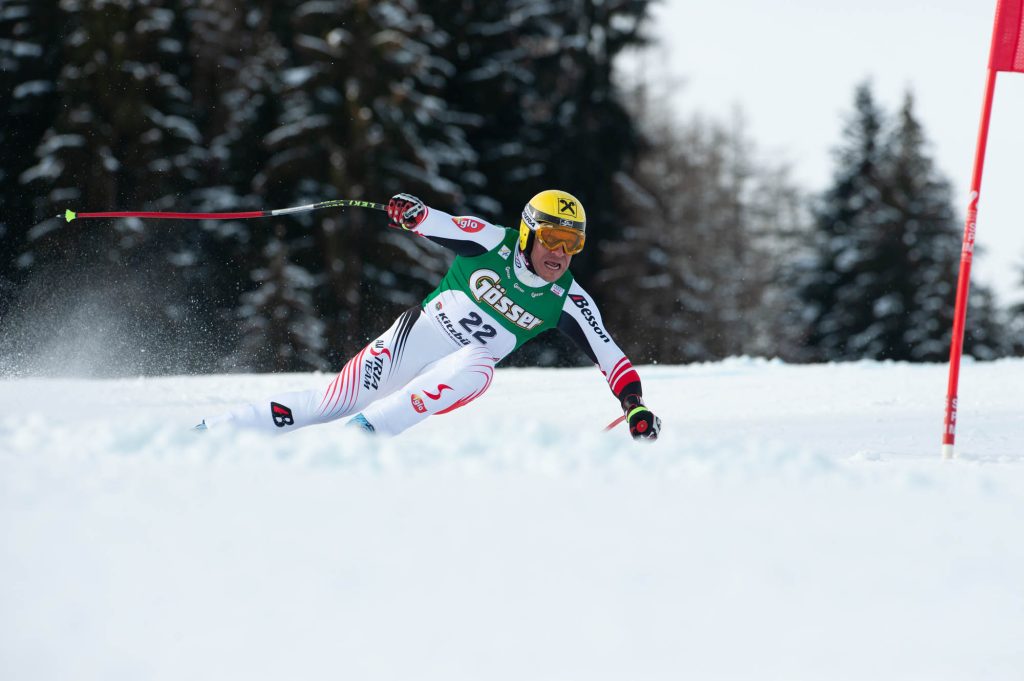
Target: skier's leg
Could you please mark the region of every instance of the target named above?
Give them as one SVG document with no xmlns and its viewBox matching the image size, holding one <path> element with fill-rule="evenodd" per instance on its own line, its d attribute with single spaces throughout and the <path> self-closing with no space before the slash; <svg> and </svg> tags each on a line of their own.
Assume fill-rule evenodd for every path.
<svg viewBox="0 0 1024 681">
<path fill-rule="evenodd" d="M 470 346 L 461 349 L 435 362 L 423 372 L 386 398 L 376 401 L 362 411 L 362 415 L 376 433 L 391 435 L 400 433 L 431 415 L 443 414 L 464 406 L 484 393 L 492 382 L 496 360 L 486 347 Z"/>
<path fill-rule="evenodd" d="M 425 367 L 455 350 L 454 346 L 434 329 L 428 317 L 417 307 L 406 312 L 383 334 L 354 356 L 324 389 L 320 389 L 277 394 L 259 402 L 242 406 L 225 414 L 204 420 L 209 429 L 224 425 L 248 427 L 276 433 L 285 432 L 301 427 L 335 420 L 357 412 L 368 404 L 400 388 Z"/>
</svg>

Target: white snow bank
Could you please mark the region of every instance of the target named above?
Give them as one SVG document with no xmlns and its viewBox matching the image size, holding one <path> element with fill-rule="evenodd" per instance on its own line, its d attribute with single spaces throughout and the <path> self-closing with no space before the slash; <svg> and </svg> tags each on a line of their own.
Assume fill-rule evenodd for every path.
<svg viewBox="0 0 1024 681">
<path fill-rule="evenodd" d="M 432 420 L 394 440 L 375 440 L 331 424 L 275 438 L 212 431 L 202 437 L 187 430 L 203 416 L 264 394 L 329 382 L 326 375 L 226 376 L 99 381 L 23 379 L 0 382 L 0 677 L 7 679 L 746 679 L 1019 679 L 1024 665 L 1024 542 L 1024 360 L 964 364 L 957 461 L 938 458 L 946 367 L 869 363 L 805 366 L 739 359 L 717 364 L 640 368 L 649 404 L 665 420 L 663 439 L 653 446 L 634 445 L 623 432 L 601 433 L 618 410 L 597 370 L 499 370 L 490 392 L 468 408 Z"/>
</svg>

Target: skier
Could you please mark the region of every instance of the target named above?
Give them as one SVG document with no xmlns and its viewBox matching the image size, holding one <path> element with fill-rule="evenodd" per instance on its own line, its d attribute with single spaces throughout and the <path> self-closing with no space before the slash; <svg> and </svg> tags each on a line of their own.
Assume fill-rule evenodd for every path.
<svg viewBox="0 0 1024 681">
<path fill-rule="evenodd" d="M 396 435 L 432 415 L 447 413 L 466 405 L 484 393 L 492 381 L 495 364 L 525 342 L 548 329 L 557 328 L 574 340 L 600 369 L 621 406 L 634 439 L 656 440 L 662 422 L 643 403 L 640 377 L 605 328 L 594 300 L 575 282 L 569 270 L 570 259 L 585 246 L 586 218 L 583 206 L 573 195 L 559 190 L 545 190 L 533 197 L 523 210 L 519 230 L 497 226 L 479 218 L 454 216 L 426 206 L 419 198 L 403 193 L 391 198 L 388 205 L 389 227 L 407 230 L 453 250 L 458 255 L 437 288 L 417 306 L 403 313 L 387 331 L 352 358 L 325 389 L 281 394 L 204 421 L 195 428 L 202 430 L 232 424 L 279 432 L 354 415 L 349 424 L 377 434 Z"/>
</svg>

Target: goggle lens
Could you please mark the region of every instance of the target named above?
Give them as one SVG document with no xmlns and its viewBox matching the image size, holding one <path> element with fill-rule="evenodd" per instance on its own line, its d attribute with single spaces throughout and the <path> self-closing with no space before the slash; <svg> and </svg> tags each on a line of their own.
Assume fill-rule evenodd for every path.
<svg viewBox="0 0 1024 681">
<path fill-rule="evenodd" d="M 567 255 L 574 255 L 582 251 L 585 240 L 585 234 L 579 230 L 543 223 L 536 228 L 535 233 L 542 245 L 553 251 L 561 247 Z"/>
</svg>

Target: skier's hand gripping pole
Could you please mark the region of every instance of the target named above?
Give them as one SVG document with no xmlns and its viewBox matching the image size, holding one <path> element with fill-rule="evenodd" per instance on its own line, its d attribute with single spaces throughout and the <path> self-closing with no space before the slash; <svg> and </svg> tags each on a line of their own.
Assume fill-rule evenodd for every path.
<svg viewBox="0 0 1024 681">
<path fill-rule="evenodd" d="M 653 441 L 657 439 L 660 433 L 661 419 L 643 404 L 642 398 L 638 395 L 628 395 L 622 398 L 622 405 L 624 413 L 624 418 L 628 424 L 630 433 L 634 440 L 640 440 Z"/>
<path fill-rule="evenodd" d="M 409 194 L 399 193 L 390 199 L 386 209 L 389 217 L 389 227 L 407 230 L 415 229 L 426 217 L 427 211 L 425 204 L 418 198 Z"/>
</svg>

